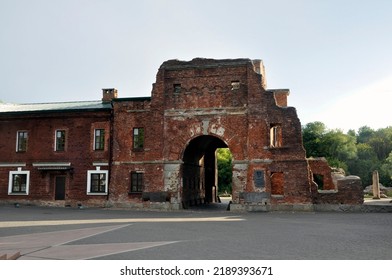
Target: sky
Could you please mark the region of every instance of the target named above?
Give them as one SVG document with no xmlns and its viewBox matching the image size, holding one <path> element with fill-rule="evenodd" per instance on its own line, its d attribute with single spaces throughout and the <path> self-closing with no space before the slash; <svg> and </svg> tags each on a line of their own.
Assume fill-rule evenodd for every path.
<svg viewBox="0 0 392 280">
<path fill-rule="evenodd" d="M 290 88 L 289 105 L 295 107 L 302 124 L 321 120 L 330 129 L 355 130 L 366 125 L 376 129 L 392 125 L 389 102 L 392 92 L 392 1 L 388 0 L 223 0 L 139 0 L 0 0 L 0 100 L 5 103 L 31 103 L 100 100 L 102 88 L 118 88 L 119 97 L 150 96 L 159 66 L 168 59 L 190 60 L 197 57 L 221 59 L 249 58 L 262 59 L 266 69 L 267 85 L 269 89 Z"/>
</svg>

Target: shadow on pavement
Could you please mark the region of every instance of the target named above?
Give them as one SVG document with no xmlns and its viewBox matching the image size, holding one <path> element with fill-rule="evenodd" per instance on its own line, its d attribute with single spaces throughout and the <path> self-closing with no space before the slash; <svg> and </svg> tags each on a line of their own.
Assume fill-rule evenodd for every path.
<svg viewBox="0 0 392 280">
<path fill-rule="evenodd" d="M 188 210 L 199 211 L 229 211 L 228 208 L 229 204 L 231 200 L 231 197 L 221 197 L 220 200 L 221 202 L 210 203 L 206 203 L 198 205 L 190 206 L 189 205 Z"/>
</svg>

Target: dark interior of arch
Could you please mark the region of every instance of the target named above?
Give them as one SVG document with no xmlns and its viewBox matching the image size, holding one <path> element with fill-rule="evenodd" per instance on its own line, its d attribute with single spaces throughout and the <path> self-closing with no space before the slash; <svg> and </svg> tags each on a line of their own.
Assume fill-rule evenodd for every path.
<svg viewBox="0 0 392 280">
<path fill-rule="evenodd" d="M 220 139 L 216 137 L 204 135 L 205 136 L 200 136 L 190 141 L 184 152 L 182 170 L 182 179 L 183 191 L 182 195 L 183 207 L 186 208 L 204 203 L 216 202 L 217 188 L 217 177 L 216 154 L 216 150 L 219 148 L 227 148 L 227 145 Z"/>
</svg>

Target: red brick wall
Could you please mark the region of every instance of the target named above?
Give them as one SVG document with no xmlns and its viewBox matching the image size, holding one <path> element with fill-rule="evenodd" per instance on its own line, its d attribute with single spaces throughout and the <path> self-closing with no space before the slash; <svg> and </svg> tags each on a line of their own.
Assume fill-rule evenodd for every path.
<svg viewBox="0 0 392 280">
<path fill-rule="evenodd" d="M 363 192 L 362 183 L 360 178 L 355 176 L 349 176 L 345 177 L 341 175 L 335 179 L 336 183 L 334 183 L 333 175 L 332 170 L 325 158 L 313 158 L 308 160 L 309 166 L 312 174 L 318 174 L 323 176 L 323 186 L 322 190 L 318 189 L 317 184 L 313 182 L 312 187 L 313 199 L 313 203 L 318 204 L 349 204 L 353 205 L 362 204 L 364 200 Z"/>
<path fill-rule="evenodd" d="M 284 173 L 282 172 L 275 172 L 271 174 L 271 194 L 274 195 L 284 195 Z"/>
<path fill-rule="evenodd" d="M 59 205 L 83 203 L 88 200 L 103 204 L 107 196 L 87 196 L 87 170 L 95 170 L 94 162 L 102 162 L 109 163 L 110 153 L 110 112 L 81 112 L 65 113 L 49 113 L 16 115 L 8 117 L 2 116 L 0 120 L 0 134 L 3 138 L 0 142 L 0 154 L 1 162 L 9 164 L 16 163 L 24 163 L 22 170 L 30 170 L 30 186 L 29 195 L 8 195 L 8 187 L 9 171 L 16 171 L 18 167 L 0 167 L 0 199 L 8 201 L 23 201 L 27 203 L 36 203 L 41 204 L 54 203 L 54 175 L 66 175 L 66 194 L 65 201 L 56 201 Z M 41 171 L 32 164 L 44 162 L 70 162 L 72 170 L 62 171 Z M 101 151 L 93 151 L 94 128 L 105 128 L 105 149 Z M 16 135 L 18 130 L 28 130 L 28 147 L 26 152 L 16 152 Z M 55 132 L 58 128 L 66 130 L 66 140 L 65 151 L 55 151 Z M 109 166 L 102 166 L 101 170 L 107 170 Z"/>
<path fill-rule="evenodd" d="M 359 205 L 363 204 L 364 200 L 363 190 L 362 183 L 360 178 L 355 176 L 347 176 L 347 177 L 337 180 L 337 191 L 322 191 L 317 193 L 314 198 L 314 204 L 334 204 L 341 205 L 339 204 L 355 205 Z"/>
<path fill-rule="evenodd" d="M 0 200 L 22 200 L 54 203 L 54 179 L 56 175 L 66 175 L 66 198 L 64 204 L 85 203 L 99 205 L 110 203 L 114 205 L 145 207 L 179 207 L 203 197 L 209 199 L 210 194 L 202 194 L 203 190 L 211 190 L 216 181 L 213 166 L 213 153 L 216 148 L 228 147 L 233 155 L 233 203 L 264 204 L 305 204 L 342 201 L 342 196 L 352 195 L 343 184 L 340 194 L 319 195 L 314 191 L 309 164 L 314 172 L 319 172 L 327 179 L 323 188 L 331 189 L 329 169 L 321 162 L 307 162 L 302 142 L 301 125 L 294 107 L 287 107 L 288 90 L 265 90 L 264 66 L 257 62 L 245 59 L 231 60 L 197 59 L 187 62 L 167 61 L 159 68 L 150 98 L 116 98 L 112 101 L 113 111 L 98 111 L 70 112 L 62 114 L 51 113 L 0 118 L 0 135 L 8 141 L 0 141 L 0 162 L 25 163 L 21 170 L 31 170 L 30 196 L 8 196 L 8 172 L 18 167 L 0 167 Z M 104 170 L 110 169 L 109 195 L 90 196 L 86 194 L 88 170 L 95 170 L 94 162 L 106 162 L 111 166 L 100 166 Z M 71 162 L 72 170 L 43 172 L 31 165 L 36 162 Z M 24 153 L 15 153 L 16 130 L 29 130 L 28 151 Z M 56 129 L 67 130 L 67 143 L 65 152 L 54 152 L 54 134 Z M 131 172 L 143 172 L 144 188 L 142 193 L 130 193 Z M 93 151 L 94 133 L 95 128 L 105 128 L 105 151 Z M 133 149 L 133 128 L 144 128 L 144 145 L 142 149 Z M 201 172 L 190 177 L 191 183 L 183 183 L 184 161 Z M 270 144 L 272 126 L 279 126 L 279 146 Z M 187 184 L 193 184 L 192 191 L 187 191 Z M 197 166 L 201 160 L 205 162 L 203 166 Z M 205 178 L 200 178 L 201 174 L 207 174 Z"/>
<path fill-rule="evenodd" d="M 128 99 L 118 99 L 113 104 L 114 115 L 113 128 L 113 162 L 111 176 L 111 181 L 110 196 L 112 203 L 117 204 L 142 203 L 142 194 L 129 193 L 131 184 L 130 177 L 131 172 L 140 172 L 144 173 L 144 187 L 145 192 L 151 192 L 162 191 L 163 183 L 163 145 L 162 130 L 163 132 L 162 111 L 156 108 L 151 108 L 151 103 L 150 98 L 132 98 Z M 140 150 L 133 149 L 133 128 L 144 128 L 145 137 L 144 148 Z"/>
<path fill-rule="evenodd" d="M 309 166 L 313 175 L 314 174 L 322 175 L 323 179 L 323 190 L 336 190 L 337 188 L 334 183 L 332 177 L 332 172 L 331 168 L 325 158 L 312 158 L 308 159 Z"/>
<path fill-rule="evenodd" d="M 276 200 L 272 199 L 271 203 L 311 203 L 310 185 L 305 152 L 302 146 L 301 126 L 294 108 L 282 108 L 284 101 L 280 99 L 279 107 L 273 94 L 264 89 L 264 77 L 254 71 L 254 65 L 249 60 L 221 61 L 197 59 L 190 62 L 167 61 L 159 68 L 153 88 L 151 100 L 139 101 L 131 99 L 117 99 L 114 104 L 114 136 L 111 199 L 114 203 L 142 201 L 140 197 L 126 194 L 129 184 L 129 172 L 137 169 L 145 172 L 147 191 L 170 192 L 171 201 L 181 203 L 182 183 L 181 166 L 185 149 L 194 138 L 207 135 L 217 138 L 229 148 L 233 155 L 233 202 L 239 203 L 240 194 L 244 192 L 264 192 L 271 193 L 271 172 L 282 172 L 284 178 L 282 187 L 283 199 Z M 145 147 L 143 151 L 132 152 L 132 127 L 145 127 Z M 270 148 L 270 124 L 282 124 L 282 148 Z M 255 188 L 254 183 L 254 170 L 264 170 L 265 178 L 265 188 Z M 232 82 L 239 82 L 239 88 L 232 88 Z"/>
</svg>

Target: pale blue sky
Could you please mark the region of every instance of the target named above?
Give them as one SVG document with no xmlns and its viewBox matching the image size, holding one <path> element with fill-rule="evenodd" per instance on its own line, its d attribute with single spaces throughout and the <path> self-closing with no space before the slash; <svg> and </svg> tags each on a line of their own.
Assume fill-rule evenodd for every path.
<svg viewBox="0 0 392 280">
<path fill-rule="evenodd" d="M 114 87 L 119 90 L 119 97 L 149 96 L 159 66 L 167 59 L 189 60 L 196 57 L 218 58 L 241 58 L 262 59 L 265 65 L 268 88 L 290 88 L 289 104 L 295 107 L 303 125 L 312 121 L 323 121 L 329 128 L 356 129 L 364 124 L 376 128 L 392 125 L 389 101 L 392 94 L 392 1 L 386 0 L 312 0 L 241 0 L 183 0 L 153 1 L 109 0 L 0 0 L 0 100 L 9 103 L 24 103 L 93 100 L 101 99 L 101 88 Z"/>
</svg>

